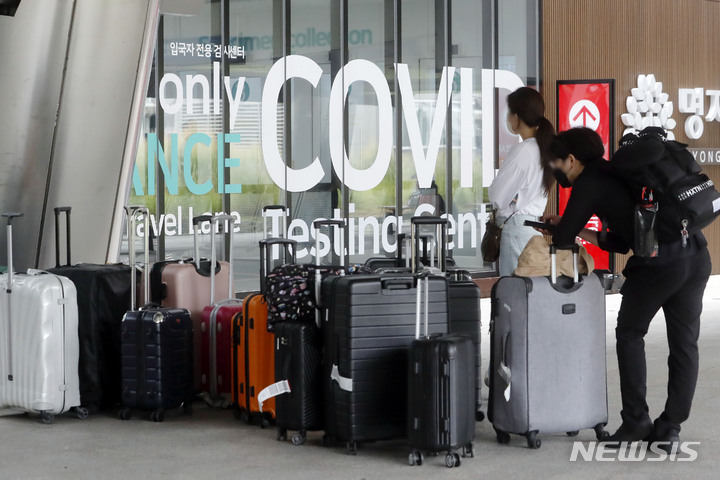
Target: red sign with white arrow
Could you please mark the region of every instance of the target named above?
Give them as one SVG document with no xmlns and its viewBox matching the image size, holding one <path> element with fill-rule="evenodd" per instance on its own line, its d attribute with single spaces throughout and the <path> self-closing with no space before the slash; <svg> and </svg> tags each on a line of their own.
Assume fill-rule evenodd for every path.
<svg viewBox="0 0 720 480">
<path fill-rule="evenodd" d="M 557 88 L 557 106 L 558 132 L 575 127 L 586 127 L 595 130 L 602 138 L 605 148 L 605 160 L 609 159 L 610 152 L 614 149 L 613 140 L 614 80 L 593 80 L 589 81 L 558 81 Z M 584 244 L 588 251 L 594 257 L 596 269 L 610 269 L 610 255 L 591 244 Z M 567 204 L 571 190 L 559 187 L 559 214 L 563 213 Z M 602 227 L 600 220 L 593 216 L 586 227 L 597 230 Z"/>
</svg>

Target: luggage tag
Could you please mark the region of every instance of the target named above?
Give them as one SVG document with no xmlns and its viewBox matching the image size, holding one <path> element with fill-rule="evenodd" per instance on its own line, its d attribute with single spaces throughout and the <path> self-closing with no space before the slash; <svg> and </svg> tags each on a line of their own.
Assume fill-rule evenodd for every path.
<svg viewBox="0 0 720 480">
<path fill-rule="evenodd" d="M 285 393 L 290 393 L 291 391 L 289 384 L 287 380 L 284 380 L 270 385 L 259 392 L 258 396 L 258 400 L 259 410 L 262 414 L 263 410 L 263 403 L 269 399 Z"/>
<path fill-rule="evenodd" d="M 510 332 L 508 332 L 503 336 L 502 343 L 502 358 L 498 367 L 497 372 L 500 378 L 504 381 L 507 386 L 503 393 L 506 402 L 510 400 L 511 392 L 511 371 L 507 363 L 506 357 L 507 351 L 507 344 Z M 508 308 L 507 304 L 505 307 Z"/>
<path fill-rule="evenodd" d="M 511 372 L 509 367 L 503 363 L 501 363 L 497 371 L 500 378 L 505 382 L 507 386 L 503 393 L 506 402 L 510 400 L 511 392 Z"/>
</svg>

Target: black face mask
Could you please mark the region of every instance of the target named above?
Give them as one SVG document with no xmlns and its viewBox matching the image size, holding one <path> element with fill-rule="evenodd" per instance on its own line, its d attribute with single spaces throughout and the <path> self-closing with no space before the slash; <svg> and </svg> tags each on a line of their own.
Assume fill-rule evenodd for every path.
<svg viewBox="0 0 720 480">
<path fill-rule="evenodd" d="M 554 169 L 553 171 L 553 175 L 555 179 L 561 187 L 565 188 L 569 188 L 572 187 L 572 184 L 565 173 L 562 170 L 558 169 Z"/>
</svg>

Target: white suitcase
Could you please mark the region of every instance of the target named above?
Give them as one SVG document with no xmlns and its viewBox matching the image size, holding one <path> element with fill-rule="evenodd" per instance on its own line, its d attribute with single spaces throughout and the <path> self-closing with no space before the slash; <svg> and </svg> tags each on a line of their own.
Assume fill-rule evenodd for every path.
<svg viewBox="0 0 720 480">
<path fill-rule="evenodd" d="M 56 414 L 61 414 L 74 408 L 79 418 L 87 417 L 87 410 L 79 407 L 80 399 L 78 368 L 79 351 L 78 328 L 78 312 L 75 286 L 69 279 L 40 271 L 31 271 L 27 274 L 12 274 L 12 240 L 11 220 L 21 214 L 3 214 L 7 219 L 8 273 L 0 275 L 0 389 L 0 408 L 6 408 L 39 413 L 43 423 L 52 423 Z"/>
</svg>

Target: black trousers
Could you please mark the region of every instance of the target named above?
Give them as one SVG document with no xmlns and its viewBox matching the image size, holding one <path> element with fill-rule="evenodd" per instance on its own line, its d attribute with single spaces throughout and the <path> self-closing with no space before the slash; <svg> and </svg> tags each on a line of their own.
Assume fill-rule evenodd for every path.
<svg viewBox="0 0 720 480">
<path fill-rule="evenodd" d="M 637 266 L 626 271 L 626 281 L 621 291 L 623 296 L 616 329 L 617 352 L 621 386 L 623 421 L 632 424 L 649 420 L 649 410 L 646 401 L 646 389 L 647 374 L 644 337 L 654 316 L 662 308 L 665 316 L 669 349 L 668 365 L 669 373 L 665 408 L 659 419 L 658 429 L 678 428 L 689 417 L 698 375 L 698 341 L 703 294 L 711 271 L 711 262 L 708 250 L 704 246 L 697 255 L 662 266 Z"/>
</svg>

